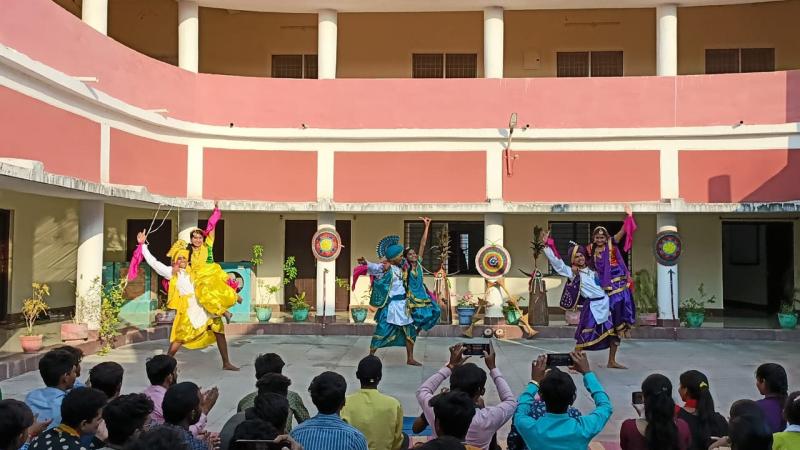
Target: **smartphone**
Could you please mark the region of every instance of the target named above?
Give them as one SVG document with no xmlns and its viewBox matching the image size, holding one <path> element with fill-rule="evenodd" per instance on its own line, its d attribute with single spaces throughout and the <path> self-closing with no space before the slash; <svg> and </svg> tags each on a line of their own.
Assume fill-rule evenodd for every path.
<svg viewBox="0 0 800 450">
<path fill-rule="evenodd" d="M 637 392 L 633 392 L 632 395 L 632 404 L 637 405 L 641 405 L 644 403 L 643 392 L 639 391 Z"/>
<path fill-rule="evenodd" d="M 568 353 L 553 353 L 547 355 L 547 361 L 546 365 L 550 367 L 563 366 L 572 366 L 574 363 L 570 354 Z"/>
<path fill-rule="evenodd" d="M 489 353 L 490 351 L 490 343 L 463 343 L 464 353 L 465 356 L 483 356 L 484 352 Z"/>
</svg>

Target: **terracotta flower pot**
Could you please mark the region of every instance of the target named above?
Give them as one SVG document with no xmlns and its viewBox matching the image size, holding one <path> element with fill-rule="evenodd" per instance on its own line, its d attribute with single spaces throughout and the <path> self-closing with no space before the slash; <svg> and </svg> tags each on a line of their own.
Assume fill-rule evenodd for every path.
<svg viewBox="0 0 800 450">
<path fill-rule="evenodd" d="M 63 323 L 60 327 L 61 340 L 64 342 L 76 342 L 88 340 L 89 335 L 88 331 L 88 327 L 86 324 L 78 323 Z"/>
<path fill-rule="evenodd" d="M 24 335 L 19 337 L 21 347 L 24 353 L 35 353 L 39 351 L 43 348 L 43 335 L 36 335 L 28 336 Z"/>
</svg>

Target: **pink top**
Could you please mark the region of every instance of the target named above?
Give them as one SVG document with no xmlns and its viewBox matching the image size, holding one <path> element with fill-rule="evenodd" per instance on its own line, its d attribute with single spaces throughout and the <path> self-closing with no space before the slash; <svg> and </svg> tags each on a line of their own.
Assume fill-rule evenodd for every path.
<svg viewBox="0 0 800 450">
<path fill-rule="evenodd" d="M 647 444 L 644 436 L 639 431 L 636 424 L 636 419 L 627 419 L 622 424 L 620 431 L 620 446 L 622 450 L 648 450 Z M 681 419 L 674 419 L 678 429 L 680 450 L 687 450 L 691 443 L 691 432 L 687 423 Z"/>
<path fill-rule="evenodd" d="M 159 385 L 151 385 L 142 392 L 144 394 L 150 398 L 153 403 L 154 407 L 150 417 L 150 425 L 159 425 L 164 423 L 164 419 L 162 409 L 163 400 L 167 389 Z M 198 422 L 190 427 L 191 433 L 196 437 L 204 433 L 207 422 L 207 416 L 203 413 L 198 421 Z"/>
</svg>

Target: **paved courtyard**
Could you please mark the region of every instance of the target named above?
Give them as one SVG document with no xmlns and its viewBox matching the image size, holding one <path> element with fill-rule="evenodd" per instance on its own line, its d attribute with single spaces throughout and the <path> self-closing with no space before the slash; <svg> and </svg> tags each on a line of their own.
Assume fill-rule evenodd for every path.
<svg viewBox="0 0 800 450">
<path fill-rule="evenodd" d="M 769 361 L 781 363 L 789 372 L 790 385 L 800 389 L 800 348 L 796 343 L 747 341 L 680 341 L 634 340 L 623 343 L 619 360 L 630 367 L 628 371 L 611 370 L 600 366 L 608 354 L 600 351 L 589 355 L 599 378 L 610 394 L 615 409 L 613 417 L 600 437 L 604 441 L 617 441 L 620 422 L 636 414 L 630 404 L 630 393 L 636 390 L 645 376 L 656 371 L 668 375 L 676 384 L 678 375 L 684 370 L 695 368 L 708 373 L 719 410 L 725 415 L 731 403 L 739 398 L 756 398 L 758 394 L 754 385 L 754 369 L 761 363 Z M 259 353 L 278 352 L 288 364 L 283 372 L 293 380 L 292 389 L 301 394 L 311 412 L 315 411 L 307 393 L 307 387 L 314 376 L 325 370 L 337 371 L 347 378 L 349 391 L 358 388 L 355 372 L 356 364 L 367 352 L 369 337 L 341 336 L 296 336 L 245 336 L 233 338 L 230 343 L 233 360 L 243 368 L 239 373 L 221 371 L 217 349 L 213 347 L 200 351 L 183 351 L 178 354 L 180 379 L 195 381 L 203 388 L 217 386 L 221 393 L 220 400 L 212 412 L 209 424 L 211 431 L 219 430 L 227 418 L 233 414 L 239 399 L 255 387 L 253 360 Z M 384 363 L 384 377 L 380 389 L 400 399 L 407 417 L 421 412 L 413 394 L 421 381 L 441 367 L 447 360 L 449 346 L 461 340 L 450 338 L 419 338 L 416 357 L 424 363 L 424 367 L 411 367 L 404 364 L 404 350 L 399 348 L 378 351 Z M 533 357 L 545 351 L 566 352 L 572 347 L 574 341 L 562 339 L 541 339 L 530 341 L 495 341 L 499 365 L 516 395 L 524 388 L 530 377 L 530 364 Z M 138 392 L 146 387 L 147 381 L 144 371 L 144 362 L 148 357 L 163 352 L 167 341 L 154 341 L 123 347 L 104 357 L 92 356 L 84 360 L 81 379 L 85 379 L 93 365 L 106 360 L 116 360 L 126 368 L 123 393 Z M 32 372 L 0 383 L 4 398 L 23 398 L 28 391 L 41 385 L 38 373 Z M 577 405 L 584 412 L 591 408 L 591 400 L 580 383 Z M 487 388 L 486 402 L 492 404 L 498 400 L 492 381 Z M 503 441 L 508 429 L 507 424 L 501 431 Z M 473 362 L 483 365 L 479 358 Z"/>
</svg>

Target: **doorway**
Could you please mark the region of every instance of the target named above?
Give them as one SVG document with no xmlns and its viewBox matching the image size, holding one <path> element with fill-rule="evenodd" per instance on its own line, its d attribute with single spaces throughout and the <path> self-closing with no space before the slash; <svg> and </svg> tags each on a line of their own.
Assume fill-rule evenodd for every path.
<svg viewBox="0 0 800 450">
<path fill-rule="evenodd" d="M 11 210 L 0 209 L 0 321 L 4 321 L 7 317 L 9 306 L 10 278 L 10 249 L 11 244 L 10 240 L 11 236 Z"/>
<path fill-rule="evenodd" d="M 313 308 L 316 304 L 316 261 L 311 250 L 311 241 L 317 229 L 317 224 L 315 220 L 285 220 L 285 257 L 294 256 L 297 270 L 297 276 L 293 283 L 284 288 L 284 302 L 283 311 L 288 311 L 288 299 L 301 292 L 306 292 L 306 302 Z"/>
</svg>

